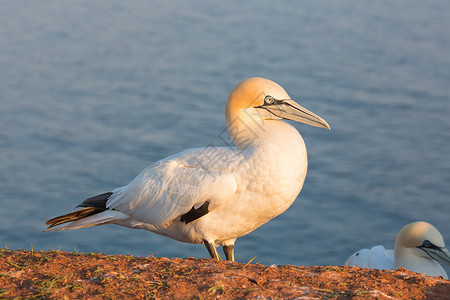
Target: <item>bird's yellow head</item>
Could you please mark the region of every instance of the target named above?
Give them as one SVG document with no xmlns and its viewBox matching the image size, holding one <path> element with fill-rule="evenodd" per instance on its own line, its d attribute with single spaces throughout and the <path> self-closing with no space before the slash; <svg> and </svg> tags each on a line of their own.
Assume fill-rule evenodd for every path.
<svg viewBox="0 0 450 300">
<path fill-rule="evenodd" d="M 283 119 L 296 121 L 318 127 L 330 129 L 330 127 L 326 121 L 293 101 L 287 93 L 281 86 L 274 82 L 265 78 L 255 77 L 243 81 L 234 88 L 229 95 L 226 107 L 226 119 L 228 126 L 236 119 L 241 117 L 244 111 L 253 118 L 264 120 L 278 120 Z"/>
<path fill-rule="evenodd" d="M 441 262 L 450 266 L 450 254 L 445 245 L 444 240 L 440 232 L 432 225 L 426 222 L 418 221 L 419 222 L 414 222 L 407 225 L 402 228 L 396 238 L 395 247 L 396 250 L 408 249 L 415 255 L 420 257 L 431 258 Z"/>
<path fill-rule="evenodd" d="M 444 247 L 444 241 L 442 236 L 436 228 L 432 225 L 426 222 L 421 221 L 417 221 L 409 224 L 403 227 L 400 231 L 397 237 L 397 241 L 405 247 L 418 247 L 422 245 L 425 240 L 428 240 L 437 246 Z"/>
</svg>

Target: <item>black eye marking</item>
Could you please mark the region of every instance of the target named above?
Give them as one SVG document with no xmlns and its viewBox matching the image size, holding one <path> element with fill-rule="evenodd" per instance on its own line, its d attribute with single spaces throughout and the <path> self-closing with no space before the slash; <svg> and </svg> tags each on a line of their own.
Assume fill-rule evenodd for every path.
<svg viewBox="0 0 450 300">
<path fill-rule="evenodd" d="M 264 98 L 264 104 L 266 104 L 270 105 L 274 103 L 275 101 L 275 100 L 272 96 L 268 95 Z"/>
<path fill-rule="evenodd" d="M 442 249 L 442 248 L 435 245 L 428 240 L 425 240 L 421 246 L 418 247 L 420 248 L 435 249 L 440 250 L 438 249 Z"/>
</svg>

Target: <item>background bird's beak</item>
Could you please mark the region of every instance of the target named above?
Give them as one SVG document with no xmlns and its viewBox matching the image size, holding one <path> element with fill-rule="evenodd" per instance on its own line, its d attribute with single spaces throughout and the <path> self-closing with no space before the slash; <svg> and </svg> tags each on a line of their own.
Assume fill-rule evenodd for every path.
<svg viewBox="0 0 450 300">
<path fill-rule="evenodd" d="M 294 101 L 290 99 L 283 100 L 275 100 L 274 104 L 259 106 L 258 108 L 266 110 L 279 119 L 283 119 L 301 122 L 312 126 L 330 129 L 329 124 L 325 120 L 298 104 Z"/>
<path fill-rule="evenodd" d="M 450 266 L 450 253 L 447 248 L 443 247 L 445 248 L 422 248 L 427 254 L 437 261 L 438 261 L 445 264 L 445 265 Z"/>
</svg>

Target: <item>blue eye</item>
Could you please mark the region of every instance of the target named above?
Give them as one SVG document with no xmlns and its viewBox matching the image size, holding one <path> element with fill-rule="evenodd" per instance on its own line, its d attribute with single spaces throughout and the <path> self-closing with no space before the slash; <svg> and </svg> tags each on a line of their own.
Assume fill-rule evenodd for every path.
<svg viewBox="0 0 450 300">
<path fill-rule="evenodd" d="M 432 246 L 432 243 L 427 240 L 426 240 L 423 242 L 423 246 L 429 248 Z"/>
<path fill-rule="evenodd" d="M 272 104 L 276 101 L 275 100 L 271 95 L 270 97 L 269 95 L 265 97 L 264 100 L 265 104 Z"/>
</svg>

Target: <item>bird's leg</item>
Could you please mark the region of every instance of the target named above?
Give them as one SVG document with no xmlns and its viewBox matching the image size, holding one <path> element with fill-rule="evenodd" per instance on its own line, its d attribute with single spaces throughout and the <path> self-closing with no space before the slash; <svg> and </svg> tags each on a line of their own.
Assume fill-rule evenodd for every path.
<svg viewBox="0 0 450 300">
<path fill-rule="evenodd" d="M 208 241 L 204 240 L 203 241 L 203 242 L 207 249 L 211 257 L 211 259 L 214 259 L 220 261 L 221 259 L 218 253 L 216 248 L 213 243 L 209 243 Z"/>
<path fill-rule="evenodd" d="M 224 245 L 223 248 L 223 250 L 225 254 L 226 259 L 231 261 L 235 261 L 234 252 L 234 245 Z"/>
</svg>

